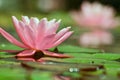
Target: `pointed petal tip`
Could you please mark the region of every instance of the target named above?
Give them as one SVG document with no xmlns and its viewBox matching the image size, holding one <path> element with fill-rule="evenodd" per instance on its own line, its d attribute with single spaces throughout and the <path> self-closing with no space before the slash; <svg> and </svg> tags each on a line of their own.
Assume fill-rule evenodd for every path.
<svg viewBox="0 0 120 80">
<path fill-rule="evenodd" d="M 71 26 L 70 26 L 68 27 L 67 28 L 67 29 L 71 29 Z"/>
<path fill-rule="evenodd" d="M 67 32 L 71 29 L 70 25 L 69 27 L 64 28 L 61 30 Z"/>
<path fill-rule="evenodd" d="M 57 22 L 57 23 L 61 23 L 62 19 L 59 19 Z"/>
<path fill-rule="evenodd" d="M 43 20 L 47 21 L 47 18 L 45 17 L 41 20 Z"/>
<path fill-rule="evenodd" d="M 63 32 L 63 31 L 67 32 L 72 28 L 70 27 L 66 27 L 60 30 Z"/>
<path fill-rule="evenodd" d="M 55 23 L 56 19 L 55 18 L 49 21 L 54 21 Z"/>
<path fill-rule="evenodd" d="M 75 31 L 70 31 L 66 33 L 66 38 L 70 37 L 73 33 Z"/>
<path fill-rule="evenodd" d="M 17 18 L 14 16 L 12 16 L 12 18 Z"/>
<path fill-rule="evenodd" d="M 30 20 L 28 16 L 22 16 L 22 20 L 25 24 L 29 24 Z"/>
<path fill-rule="evenodd" d="M 18 21 L 16 17 L 14 16 L 12 16 L 12 18 L 13 22 L 17 22 Z"/>
<path fill-rule="evenodd" d="M 1 26 L 0 29 L 1 30 L 2 30 Z"/>
<path fill-rule="evenodd" d="M 55 18 L 51 20 L 48 22 L 59 23 L 61 22 L 61 19 L 57 20 Z"/>
</svg>

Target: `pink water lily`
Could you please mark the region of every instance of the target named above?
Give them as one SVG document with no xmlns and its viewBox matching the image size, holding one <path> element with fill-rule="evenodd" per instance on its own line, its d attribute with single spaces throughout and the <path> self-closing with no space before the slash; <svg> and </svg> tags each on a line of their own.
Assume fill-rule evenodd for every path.
<svg viewBox="0 0 120 80">
<path fill-rule="evenodd" d="M 78 25 L 91 29 L 107 29 L 116 28 L 114 27 L 118 26 L 118 18 L 115 17 L 115 12 L 113 8 L 108 6 L 101 5 L 100 3 L 94 3 L 84 2 L 81 6 L 80 10 L 76 11 L 72 11 L 71 14 L 72 17 Z"/>
<path fill-rule="evenodd" d="M 7 40 L 13 44 L 22 48 L 23 48 L 25 49 L 16 55 L 18 57 L 24 57 L 33 56 L 34 54 L 34 57 L 36 52 L 38 54 L 36 55 L 41 55 L 55 57 L 66 58 L 70 56 L 62 54 L 61 54 L 53 52 L 50 52 L 49 49 L 57 46 L 60 44 L 70 36 L 73 32 L 74 31 L 70 31 L 70 27 L 64 28 L 57 33 L 57 30 L 59 26 L 60 22 L 60 20 L 56 21 L 56 19 L 53 19 L 49 21 L 48 22 L 47 18 L 44 18 L 40 20 L 39 19 L 35 17 L 31 17 L 30 19 L 26 16 L 22 16 L 22 20 L 19 21 L 15 16 L 12 16 L 12 21 L 13 19 L 14 26 L 18 35 L 20 39 L 20 41 L 17 40 L 12 36 L 4 30 L 1 28 L 0 27 L 0 32 Z"/>
</svg>

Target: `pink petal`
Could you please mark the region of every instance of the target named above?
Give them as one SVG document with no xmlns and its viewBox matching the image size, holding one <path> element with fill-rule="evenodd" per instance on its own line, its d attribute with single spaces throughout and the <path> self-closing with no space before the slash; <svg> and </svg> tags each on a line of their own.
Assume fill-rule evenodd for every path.
<svg viewBox="0 0 120 80">
<path fill-rule="evenodd" d="M 35 33 L 30 29 L 30 25 L 25 25 L 24 33 L 25 43 L 31 47 L 31 48 L 35 48 L 35 39 L 34 41 L 35 37 Z"/>
<path fill-rule="evenodd" d="M 38 45 L 37 49 L 40 50 L 48 49 L 47 46 L 54 38 L 55 36 L 55 34 L 53 34 L 45 36 L 42 43 L 39 43 L 38 41 L 37 47 Z"/>
<path fill-rule="evenodd" d="M 29 26 L 26 26 L 23 22 L 20 21 L 19 23 L 19 26 L 23 27 L 23 30 L 21 30 L 21 28 L 18 27 L 19 30 L 18 32 L 21 30 L 21 33 L 19 33 L 19 36 L 21 40 L 24 44 L 30 48 L 32 47 L 32 45 L 30 45 L 31 44 L 30 41 L 31 39 L 27 39 L 28 38 L 28 36 L 31 36 L 34 35 L 32 34 L 33 32 L 31 34 L 29 34 L 30 33 L 31 29 L 29 29 Z M 28 33 L 29 32 L 29 33 Z M 32 34 L 32 35 L 31 34 Z M 27 38 L 26 38 L 27 37 Z"/>
<path fill-rule="evenodd" d="M 31 56 L 37 51 L 35 50 L 25 50 L 23 51 L 18 54 L 17 55 L 18 58 L 29 56 Z"/>
<path fill-rule="evenodd" d="M 34 33 L 37 33 L 37 28 L 39 23 L 39 19 L 37 18 L 33 18 L 33 16 L 30 20 L 30 24 L 29 24 L 31 28 L 32 31 L 34 31 Z"/>
<path fill-rule="evenodd" d="M 12 16 L 13 21 L 14 25 L 14 26 L 19 37 L 26 47 L 30 47 L 26 44 L 26 41 L 24 37 L 24 31 L 23 33 L 25 25 L 24 24 L 21 20 L 20 22 L 15 18 L 17 17 Z"/>
<path fill-rule="evenodd" d="M 43 51 L 44 54 L 51 57 L 62 58 L 68 58 L 73 57 L 68 55 L 57 53 L 56 53 L 48 51 Z"/>
<path fill-rule="evenodd" d="M 19 23 L 20 28 L 19 27 L 19 32 L 21 30 L 21 33 L 18 34 L 21 36 L 19 36 L 21 40 L 24 44 L 30 48 L 33 48 L 35 44 L 34 43 L 34 33 L 31 29 L 31 26 L 29 25 L 25 25 L 21 20 Z M 22 31 L 21 29 L 22 28 Z"/>
<path fill-rule="evenodd" d="M 55 20 L 52 20 L 49 23 L 46 18 L 43 19 L 39 23 L 37 31 L 38 30 L 37 37 L 36 37 L 36 41 L 37 43 L 36 44 L 37 46 L 36 46 L 38 48 L 42 47 L 42 43 L 44 45 L 44 43 L 46 44 L 47 43 L 50 42 L 50 40 L 52 40 L 53 37 L 51 38 L 47 36 L 51 36 L 51 35 L 54 35 L 56 33 L 58 27 L 59 27 L 60 20 L 58 22 L 54 23 L 55 22 Z M 53 24 L 52 23 L 53 23 Z M 48 24 L 49 24 L 49 25 Z M 51 24 L 51 25 L 50 24 Z M 49 38 L 49 39 L 48 39 Z M 44 42 L 44 43 L 43 42 Z"/>
<path fill-rule="evenodd" d="M 25 28 L 23 26 L 19 26 L 19 22 L 15 16 L 12 16 L 13 23 L 15 28 L 18 29 L 23 30 Z M 21 22 L 22 22 L 22 21 L 21 20 Z M 17 31 L 18 33 L 18 30 Z"/>
<path fill-rule="evenodd" d="M 30 22 L 29 18 L 27 17 L 29 16 L 22 16 L 22 20 L 24 23 L 25 24 L 29 24 Z"/>
<path fill-rule="evenodd" d="M 53 31 L 56 32 L 60 24 L 61 20 L 58 20 L 54 25 Z"/>
<path fill-rule="evenodd" d="M 4 52 L 11 53 L 17 53 L 21 51 L 22 50 L 0 50 L 0 52 Z"/>
<path fill-rule="evenodd" d="M 38 30 L 37 34 L 38 32 L 38 36 L 42 36 L 45 32 L 46 28 L 47 20 L 48 19 L 44 18 L 38 23 L 37 32 Z"/>
<path fill-rule="evenodd" d="M 45 29 L 46 23 L 46 19 L 45 18 L 41 20 L 38 25 L 37 30 L 36 38 L 35 39 L 37 49 L 39 46 L 38 44 L 41 44 L 45 35 Z"/>
<path fill-rule="evenodd" d="M 66 27 L 68 28 L 65 28 L 60 31 L 56 34 L 54 42 L 55 42 L 65 34 L 69 31 L 71 27 Z"/>
<path fill-rule="evenodd" d="M 37 28 L 38 22 L 39 24 L 39 19 L 37 18 L 33 18 L 33 16 L 30 20 L 30 24 L 32 27 L 33 28 Z"/>
<path fill-rule="evenodd" d="M 52 34 L 56 33 L 57 30 L 59 26 L 61 20 L 60 20 L 57 22 L 56 23 L 54 18 L 53 20 L 52 20 L 48 22 L 47 23 L 46 30 L 46 34 Z"/>
<path fill-rule="evenodd" d="M 10 42 L 18 46 L 24 48 L 28 48 L 26 46 L 17 40 L 12 36 L 1 28 L 0 29 L 0 33 Z"/>
<path fill-rule="evenodd" d="M 51 48 L 57 46 L 67 39 L 73 32 L 74 31 L 69 31 L 71 32 L 68 32 L 61 37 L 55 42 L 54 42 L 52 46 L 51 44 Z"/>
</svg>

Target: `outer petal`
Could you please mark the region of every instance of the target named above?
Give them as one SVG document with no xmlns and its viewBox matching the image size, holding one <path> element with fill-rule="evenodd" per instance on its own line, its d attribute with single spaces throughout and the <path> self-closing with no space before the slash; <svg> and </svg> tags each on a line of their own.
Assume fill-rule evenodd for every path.
<svg viewBox="0 0 120 80">
<path fill-rule="evenodd" d="M 26 46 L 17 40 L 12 36 L 1 28 L 0 29 L 0 33 L 10 42 L 18 46 L 23 48 L 27 48 L 27 46 Z"/>
<path fill-rule="evenodd" d="M 64 54 L 56 53 L 48 51 L 42 51 L 44 54 L 50 57 L 63 58 L 69 58 L 73 56 L 69 56 Z"/>
<path fill-rule="evenodd" d="M 4 52 L 11 53 L 17 53 L 21 51 L 22 50 L 0 50 L 0 52 Z"/>
<path fill-rule="evenodd" d="M 29 16 L 22 16 L 22 20 L 24 23 L 25 24 L 29 24 L 30 22 L 29 18 L 27 17 Z"/>
<path fill-rule="evenodd" d="M 65 28 L 58 32 L 55 37 L 54 42 L 55 42 L 60 38 L 66 34 L 66 33 L 70 31 L 68 30 L 72 27 L 69 27 Z"/>
<path fill-rule="evenodd" d="M 60 44 L 68 38 L 73 32 L 74 31 L 69 31 L 71 32 L 68 32 L 60 38 L 58 38 L 60 39 L 56 41 L 52 46 L 53 47 L 54 47 Z"/>
<path fill-rule="evenodd" d="M 21 52 L 16 55 L 17 57 L 21 58 L 22 57 L 31 56 L 37 51 L 35 50 L 25 50 Z"/>
</svg>

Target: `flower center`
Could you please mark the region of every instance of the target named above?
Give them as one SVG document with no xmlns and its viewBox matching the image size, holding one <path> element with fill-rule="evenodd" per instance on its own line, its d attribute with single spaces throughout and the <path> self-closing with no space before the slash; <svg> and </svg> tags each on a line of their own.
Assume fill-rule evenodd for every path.
<svg viewBox="0 0 120 80">
<path fill-rule="evenodd" d="M 43 52 L 42 51 L 39 51 L 35 52 L 35 54 L 33 56 L 34 59 L 37 60 L 45 56 Z"/>
</svg>

